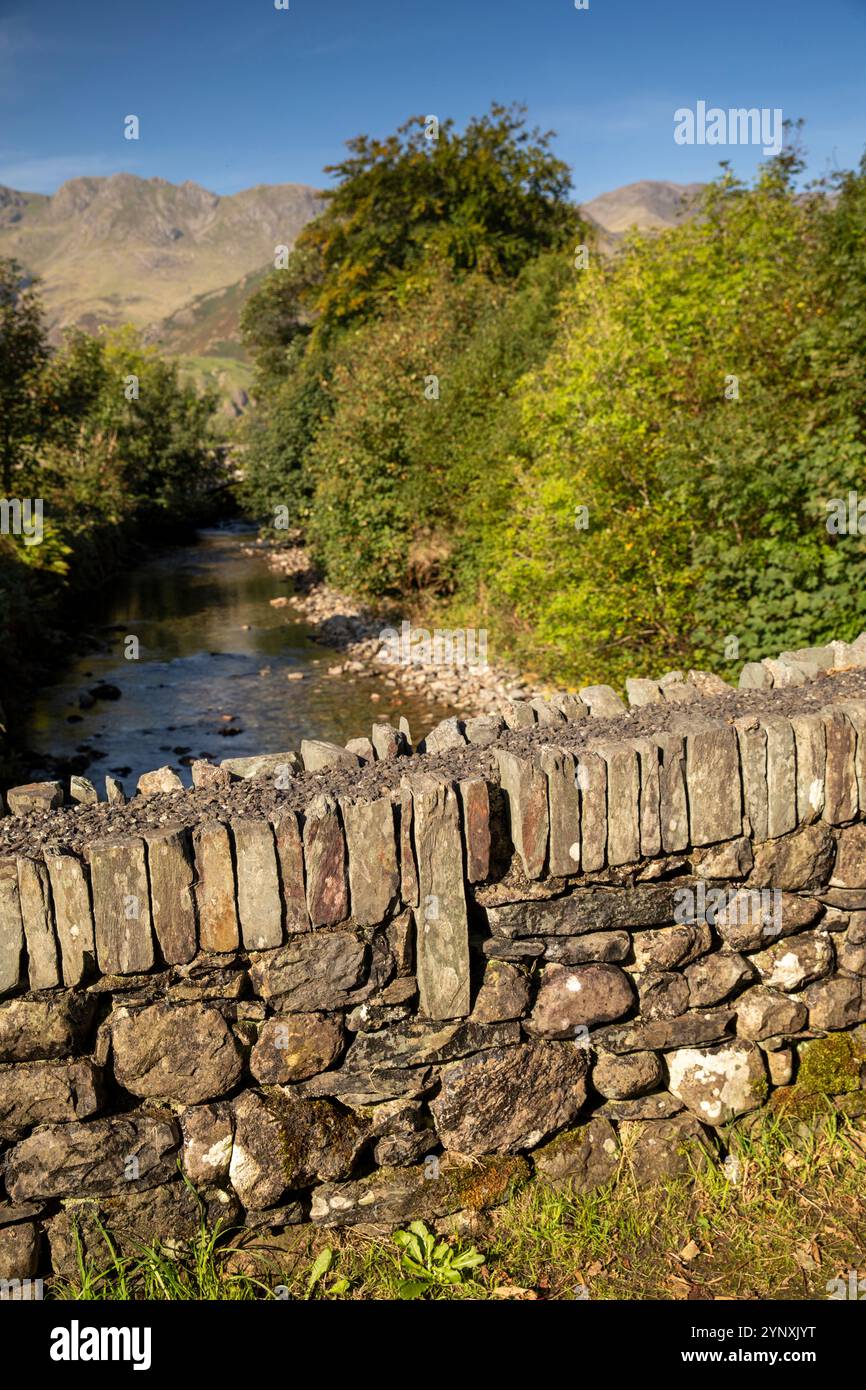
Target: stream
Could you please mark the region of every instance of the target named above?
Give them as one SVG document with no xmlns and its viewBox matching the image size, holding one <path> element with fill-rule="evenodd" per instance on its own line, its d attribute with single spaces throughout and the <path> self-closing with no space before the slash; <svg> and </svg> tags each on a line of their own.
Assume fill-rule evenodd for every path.
<svg viewBox="0 0 866 1390">
<path fill-rule="evenodd" d="M 197 544 L 164 550 L 134 568 L 89 603 L 87 629 L 97 640 L 98 648 L 83 655 L 72 654 L 53 682 L 43 687 L 33 707 L 27 737 L 33 779 L 80 772 L 92 779 L 103 798 L 105 772 L 119 777 L 130 794 L 142 773 L 168 764 L 190 785 L 189 765 L 194 758 L 220 759 L 299 749 L 301 738 L 317 737 L 340 743 L 369 733 L 374 720 L 394 723 L 404 714 L 416 739 L 454 709 L 402 690 L 379 673 L 328 675 L 328 668 L 345 661 L 345 654 L 316 642 L 314 629 L 289 607 L 272 607 L 269 600 L 292 592 L 285 580 L 271 571 L 264 556 L 243 553 L 256 531 L 237 524 L 199 531 Z"/>
</svg>

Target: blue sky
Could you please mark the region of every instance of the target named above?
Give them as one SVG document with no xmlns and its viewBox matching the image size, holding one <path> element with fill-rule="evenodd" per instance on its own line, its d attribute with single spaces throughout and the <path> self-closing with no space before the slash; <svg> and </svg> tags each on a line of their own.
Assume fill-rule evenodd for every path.
<svg viewBox="0 0 866 1390">
<path fill-rule="evenodd" d="M 258 183 L 301 182 L 323 186 L 322 166 L 340 158 L 345 140 L 360 131 L 385 135 L 411 114 L 452 116 L 459 124 L 496 101 L 524 101 L 535 124 L 558 130 L 557 151 L 572 167 L 578 200 L 645 177 L 686 182 L 712 177 L 724 156 L 746 177 L 762 158 L 753 147 L 682 146 L 673 142 L 673 111 L 703 99 L 711 106 L 781 107 L 787 117 L 804 117 L 811 172 L 856 165 L 866 144 L 866 0 L 591 0 L 588 11 L 575 11 L 574 0 L 290 0 L 287 12 L 264 0 L 0 0 L 0 184 L 47 193 L 72 176 L 124 171 L 181 182 L 189 178 L 223 194 Z M 137 143 L 123 139 L 123 118 L 138 114 L 142 133 Z"/>
</svg>

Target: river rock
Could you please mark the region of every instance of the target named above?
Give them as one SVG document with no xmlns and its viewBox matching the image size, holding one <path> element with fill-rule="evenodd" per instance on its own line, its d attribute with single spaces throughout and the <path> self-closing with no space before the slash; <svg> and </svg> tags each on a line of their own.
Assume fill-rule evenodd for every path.
<svg viewBox="0 0 866 1390">
<path fill-rule="evenodd" d="M 544 968 L 534 1007 L 527 1028 L 537 1036 L 551 1038 L 574 1038 L 577 1029 L 590 1028 L 619 1019 L 633 1007 L 636 1001 L 633 987 L 627 975 L 615 965 L 599 964 L 570 968 L 551 963 Z"/>
<path fill-rule="evenodd" d="M 286 1084 L 305 1080 L 326 1070 L 338 1060 L 344 1048 L 344 1032 L 341 1018 L 319 1013 L 295 1013 L 268 1019 L 260 1032 L 250 1057 L 250 1070 L 257 1081 L 263 1084 Z"/>
<path fill-rule="evenodd" d="M 536 1147 L 546 1136 L 575 1118 L 586 1100 L 586 1052 L 566 1043 L 539 1042 L 524 1048 L 496 1048 L 445 1066 L 441 1072 L 441 1092 L 430 1104 L 438 1132 L 445 1147 L 469 1156 Z"/>
<path fill-rule="evenodd" d="M 204 1004 L 177 1005 L 157 1003 L 139 1010 L 115 1010 L 110 1021 L 115 1075 L 120 1085 L 136 1096 L 193 1105 L 227 1093 L 237 1084 L 244 1069 L 237 1045 L 220 1012 Z"/>
<path fill-rule="evenodd" d="M 761 1050 L 748 1042 L 731 1042 L 712 1049 L 685 1048 L 667 1055 L 668 1087 L 704 1123 L 717 1127 L 759 1106 L 766 1095 L 766 1070 Z"/>
<path fill-rule="evenodd" d="M 178 1129 L 172 1119 L 133 1113 L 99 1120 L 44 1126 L 15 1146 L 6 1157 L 6 1187 L 13 1201 L 27 1201 L 67 1196 L 91 1196 L 150 1188 L 170 1180 L 175 1174 L 175 1156 L 179 1141 Z"/>
</svg>

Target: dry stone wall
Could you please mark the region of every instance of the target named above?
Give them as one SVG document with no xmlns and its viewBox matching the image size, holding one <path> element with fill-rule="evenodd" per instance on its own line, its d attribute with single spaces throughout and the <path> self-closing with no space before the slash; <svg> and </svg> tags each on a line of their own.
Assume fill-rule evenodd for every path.
<svg viewBox="0 0 866 1390">
<path fill-rule="evenodd" d="M 523 753 L 506 744 L 499 719 L 475 729 L 485 770 L 449 775 L 436 755 L 467 731 L 458 722 L 434 732 L 428 756 L 378 796 L 318 795 L 301 811 L 286 797 L 271 814 L 189 822 L 183 817 L 69 849 L 35 835 L 33 850 L 0 858 L 0 1278 L 73 1270 L 77 1239 L 98 1257 L 100 1222 L 123 1250 L 138 1241 L 192 1235 L 203 1203 L 208 1219 L 259 1231 L 297 1224 L 391 1226 L 414 1216 L 436 1221 L 499 1203 L 530 1178 L 587 1188 L 612 1180 L 623 1166 L 639 1182 L 667 1181 L 723 1157 L 727 1132 L 768 1104 L 783 1111 L 821 1094 L 852 1115 L 866 1107 L 866 700 L 803 656 L 776 664 L 822 682 L 823 705 L 794 708 L 783 698 L 791 679 L 761 717 L 681 713 L 675 730 L 633 738 L 619 697 L 602 687 L 505 710 L 508 725 L 538 732 Z M 629 683 L 632 702 L 692 703 L 714 678 Z M 605 718 L 606 738 L 568 747 L 571 727 Z M 393 759 L 405 752 L 397 739 L 379 741 Z"/>
</svg>

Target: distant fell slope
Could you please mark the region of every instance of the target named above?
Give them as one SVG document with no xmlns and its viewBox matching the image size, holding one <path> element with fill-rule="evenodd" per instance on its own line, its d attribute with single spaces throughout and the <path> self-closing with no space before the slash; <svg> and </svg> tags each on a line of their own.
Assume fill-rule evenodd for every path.
<svg viewBox="0 0 866 1390">
<path fill-rule="evenodd" d="M 631 227 L 641 231 L 661 230 L 678 225 L 692 214 L 696 200 L 705 185 L 700 183 L 679 184 L 668 181 L 642 180 L 600 195 L 583 205 L 581 211 L 600 229 L 602 249 L 610 249 Z"/>
<path fill-rule="evenodd" d="M 144 329 L 175 314 L 191 301 L 228 287 L 273 262 L 276 245 L 292 245 L 300 230 L 320 210 L 321 197 L 317 190 L 301 184 L 260 185 L 229 196 L 217 195 L 190 181 L 177 186 L 161 178 L 145 179 L 129 174 L 71 179 L 49 197 L 0 188 L 0 255 L 13 256 L 41 278 L 43 297 L 53 338 L 71 324 L 88 329 L 130 322 Z"/>
</svg>

